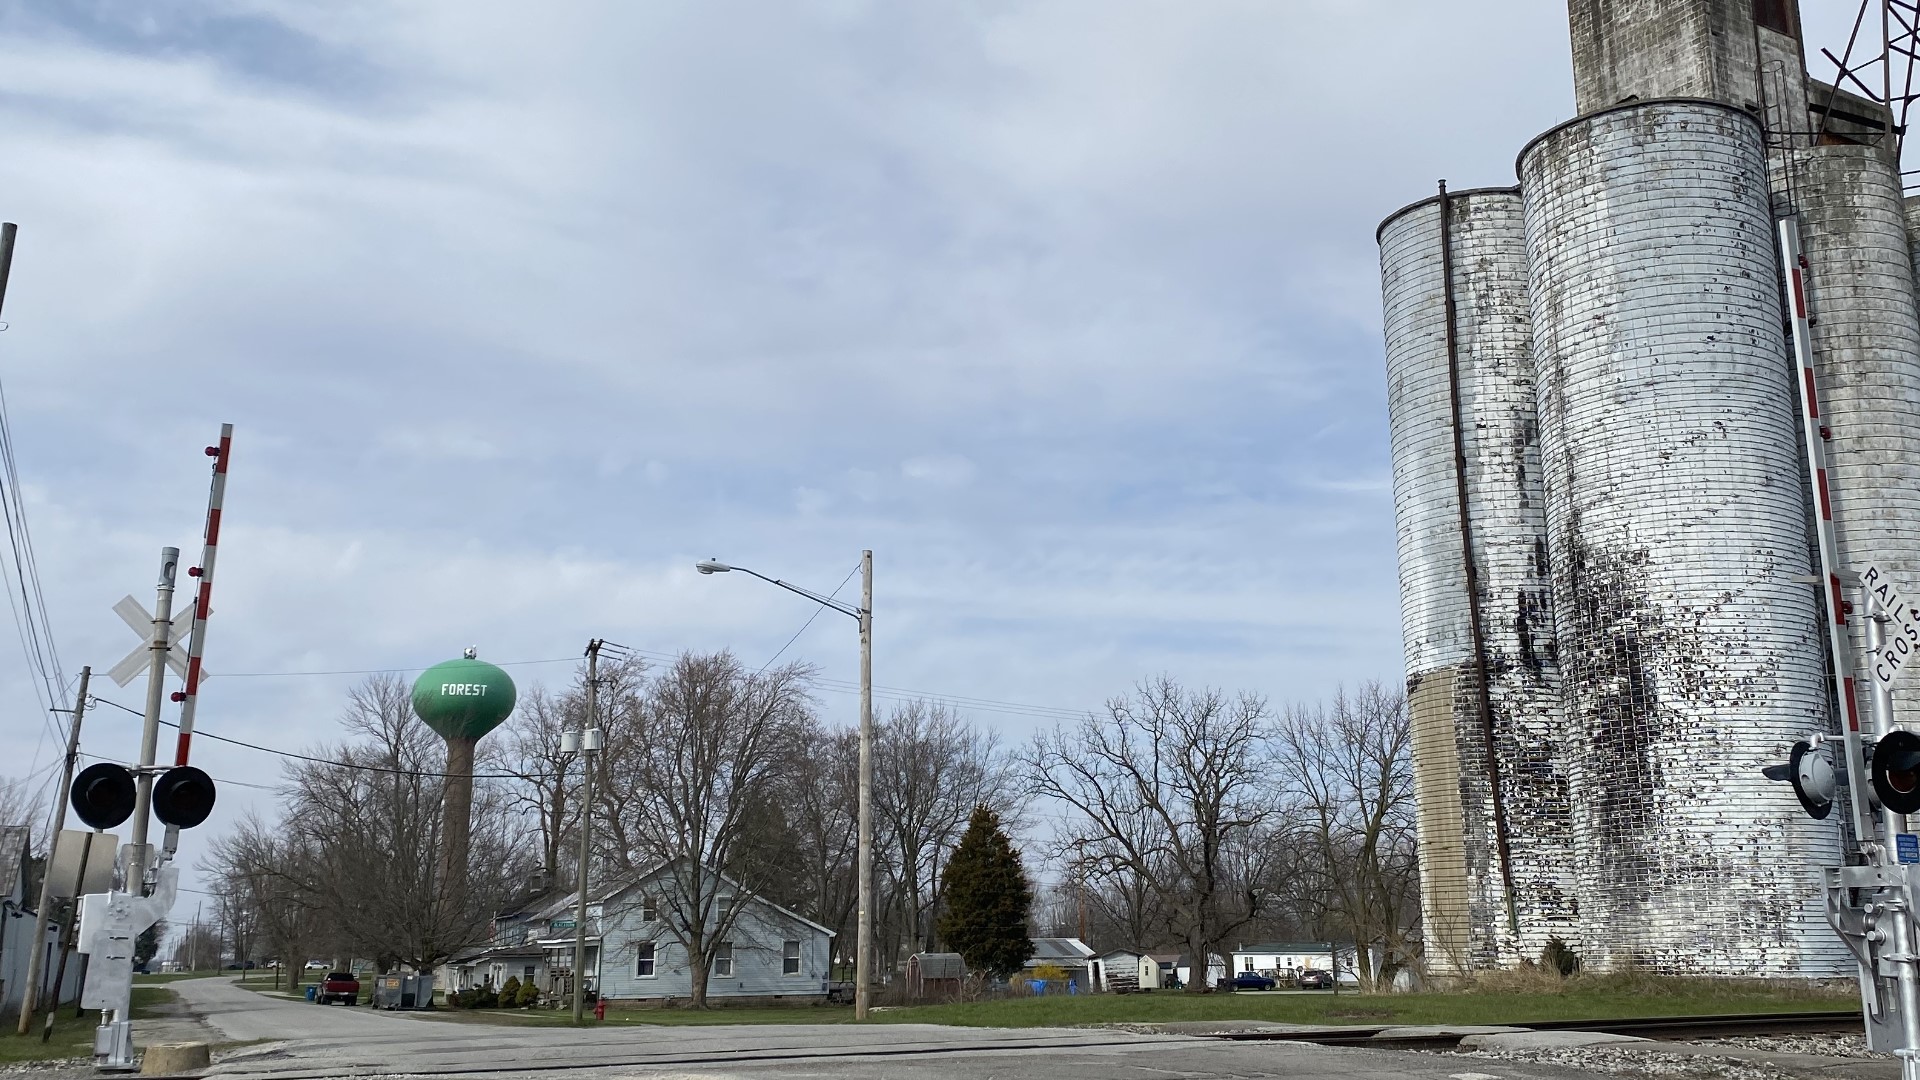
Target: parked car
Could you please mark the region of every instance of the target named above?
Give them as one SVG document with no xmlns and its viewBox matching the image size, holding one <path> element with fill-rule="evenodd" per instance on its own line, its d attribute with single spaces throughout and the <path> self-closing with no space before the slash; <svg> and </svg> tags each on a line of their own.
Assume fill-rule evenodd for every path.
<svg viewBox="0 0 1920 1080">
<path fill-rule="evenodd" d="M 317 990 L 314 1000 L 321 1004 L 332 1004 L 336 1002 L 342 1002 L 350 1006 L 357 1005 L 360 984 L 354 973 L 347 971 L 330 971 Z"/>
<path fill-rule="evenodd" d="M 327 966 L 326 962 L 321 960 L 309 960 L 304 967 L 308 970 L 324 970 Z"/>
<path fill-rule="evenodd" d="M 1248 971 L 1239 973 L 1232 980 L 1233 990 L 1274 990 L 1278 986 L 1275 979 Z"/>
<path fill-rule="evenodd" d="M 1303 969 L 1297 977 L 1297 985 L 1303 989 L 1334 989 L 1334 976 L 1329 972 L 1317 969 Z"/>
</svg>

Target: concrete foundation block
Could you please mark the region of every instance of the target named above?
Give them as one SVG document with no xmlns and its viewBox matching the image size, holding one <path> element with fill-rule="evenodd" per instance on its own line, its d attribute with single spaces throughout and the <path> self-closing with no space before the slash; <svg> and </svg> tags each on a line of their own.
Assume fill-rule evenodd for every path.
<svg viewBox="0 0 1920 1080">
<path fill-rule="evenodd" d="M 1474 1034 L 1461 1039 L 1461 1049 L 1520 1050 L 1565 1048 L 1632 1043 L 1648 1043 L 1652 1041 L 1644 1038 L 1596 1032 L 1568 1031 L 1520 1031 Z"/>
<path fill-rule="evenodd" d="M 173 1076 L 187 1074 L 204 1073 L 210 1066 L 210 1054 L 208 1044 L 202 1042 L 157 1043 L 146 1047 L 143 1052 L 140 1073 L 144 1075 Z"/>
</svg>

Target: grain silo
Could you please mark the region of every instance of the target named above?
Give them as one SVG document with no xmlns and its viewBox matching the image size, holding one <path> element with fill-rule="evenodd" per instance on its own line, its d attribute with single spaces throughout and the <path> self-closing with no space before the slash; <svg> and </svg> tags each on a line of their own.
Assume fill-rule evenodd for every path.
<svg viewBox="0 0 1920 1080">
<path fill-rule="evenodd" d="M 1893 149 L 1831 135 L 1822 144 L 1794 152 L 1789 204 L 1798 213 L 1800 235 L 1808 265 L 1806 277 L 1812 346 L 1819 357 L 1828 472 L 1840 561 L 1855 570 L 1872 563 L 1906 589 L 1920 588 L 1920 314 L 1898 164 Z M 1920 694 L 1894 694 L 1895 721 L 1920 728 Z M 1863 620 L 1854 620 L 1856 649 L 1864 651 Z"/>
<path fill-rule="evenodd" d="M 1550 936 L 1572 939 L 1574 929 L 1565 780 L 1558 766 L 1559 692 L 1549 596 L 1521 201 L 1517 189 L 1483 189 L 1442 195 L 1401 209 L 1380 226 L 1390 421 L 1405 653 L 1420 835 L 1424 934 L 1429 970 L 1465 972 L 1537 958 Z"/>
<path fill-rule="evenodd" d="M 1540 135 L 1520 156 L 1555 621 L 1567 715 L 1566 743 L 1583 953 L 1594 965 L 1640 964 L 1681 973 L 1822 974 L 1839 968 L 1840 944 L 1824 926 L 1816 868 L 1840 863 L 1839 837 L 1831 825 L 1813 822 L 1759 773 L 1799 735 L 1828 726 L 1824 665 L 1812 590 L 1794 579 L 1807 571 L 1805 491 L 1796 453 L 1796 419 L 1769 205 L 1766 138 L 1753 114 L 1715 101 L 1665 99 L 1602 109 Z"/>
</svg>

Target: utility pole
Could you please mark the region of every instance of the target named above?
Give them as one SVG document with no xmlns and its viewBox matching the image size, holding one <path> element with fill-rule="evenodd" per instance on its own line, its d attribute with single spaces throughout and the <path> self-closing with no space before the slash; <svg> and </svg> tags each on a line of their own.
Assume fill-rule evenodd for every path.
<svg viewBox="0 0 1920 1080">
<path fill-rule="evenodd" d="M 126 849 L 125 892 L 137 895 L 145 894 L 144 878 L 150 861 L 149 822 L 157 747 L 170 641 L 173 592 L 179 554 L 178 548 L 165 547 L 162 551 L 150 653 L 147 694 L 139 769 L 136 773 L 136 799 L 132 822 L 131 842 Z"/>
<path fill-rule="evenodd" d="M 861 682 L 858 777 L 858 894 L 855 1020 L 866 1020 L 869 1012 L 872 952 L 873 898 L 872 835 L 872 771 L 873 737 L 871 651 L 872 644 L 873 552 L 867 548 L 862 555 L 862 598 L 859 617 Z"/>
<path fill-rule="evenodd" d="M 89 688 L 91 667 L 82 667 L 69 733 L 66 756 L 56 802 L 52 836 L 49 841 L 46 869 L 43 873 L 17 1034 L 28 1035 L 37 1003 L 37 995 L 44 962 L 46 929 L 50 918 L 53 890 L 52 871 L 60 834 L 64 827 L 72 779 L 77 759 L 80 732 Z"/>
<path fill-rule="evenodd" d="M 572 1019 L 577 1026 L 584 1021 L 585 932 L 587 915 L 587 897 L 591 826 L 591 807 L 594 755 L 601 747 L 601 734 L 597 724 L 598 657 L 603 642 L 597 638 L 589 641 L 586 654 L 588 659 L 587 712 L 578 738 L 583 768 L 580 841 L 576 872 L 575 938 L 573 952 Z M 604 965 L 604 954 L 600 959 Z"/>
</svg>

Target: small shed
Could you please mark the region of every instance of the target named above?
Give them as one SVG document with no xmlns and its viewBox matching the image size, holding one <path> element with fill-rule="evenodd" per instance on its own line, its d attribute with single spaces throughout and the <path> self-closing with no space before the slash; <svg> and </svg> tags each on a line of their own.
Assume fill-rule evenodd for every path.
<svg viewBox="0 0 1920 1080">
<path fill-rule="evenodd" d="M 1112 950 L 1089 961 L 1090 988 L 1097 992 L 1128 993 L 1139 988 L 1139 964 L 1143 954 L 1132 950 Z"/>
<path fill-rule="evenodd" d="M 960 996 L 967 973 L 965 960 L 958 953 L 915 953 L 907 959 L 904 975 L 905 992 L 908 999 L 916 1001 L 951 1000 Z"/>
<path fill-rule="evenodd" d="M 1141 956 L 1139 962 L 1137 988 L 1144 990 L 1158 989 L 1169 986 L 1179 981 L 1177 970 L 1180 953 L 1149 953 Z"/>
</svg>

